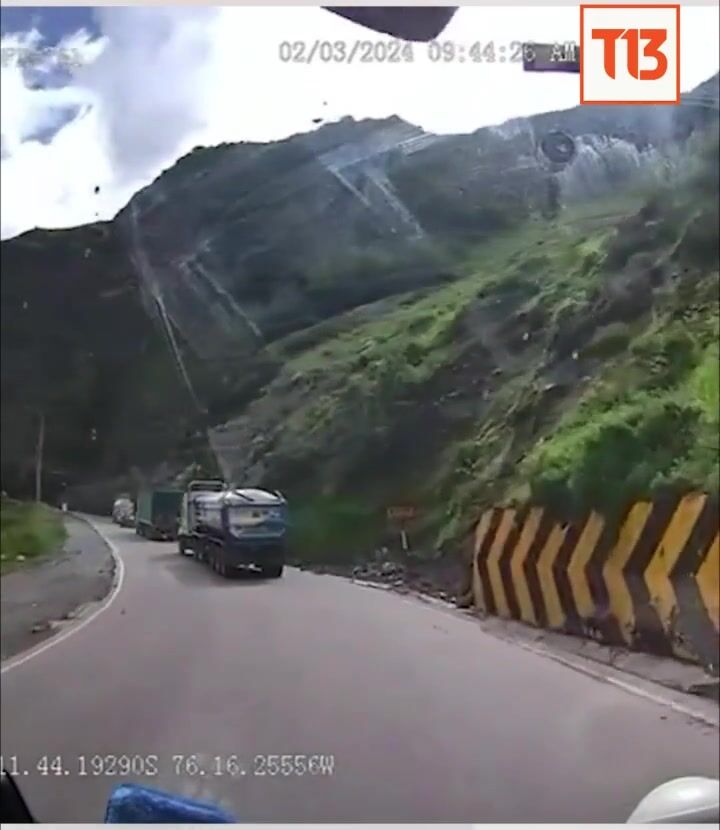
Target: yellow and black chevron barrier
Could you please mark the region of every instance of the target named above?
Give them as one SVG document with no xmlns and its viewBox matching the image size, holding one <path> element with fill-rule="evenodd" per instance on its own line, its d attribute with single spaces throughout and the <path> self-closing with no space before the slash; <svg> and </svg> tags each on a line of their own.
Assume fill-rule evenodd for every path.
<svg viewBox="0 0 720 830">
<path fill-rule="evenodd" d="M 719 525 L 717 500 L 699 492 L 682 497 L 634 503 L 620 520 L 611 521 L 594 512 L 581 522 L 566 522 L 541 507 L 487 509 L 480 518 L 475 531 L 471 594 L 473 607 L 488 614 L 519 620 L 534 626 L 566 632 L 661 655 L 671 655 L 696 662 L 717 674 L 719 643 Z"/>
</svg>

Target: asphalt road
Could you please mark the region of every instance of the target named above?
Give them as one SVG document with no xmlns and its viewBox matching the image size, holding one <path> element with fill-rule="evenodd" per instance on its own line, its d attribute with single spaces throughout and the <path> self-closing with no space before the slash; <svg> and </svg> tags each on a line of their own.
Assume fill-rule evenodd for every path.
<svg viewBox="0 0 720 830">
<path fill-rule="evenodd" d="M 2 673 L 2 749 L 5 763 L 28 773 L 20 783 L 39 821 L 99 821 L 123 755 L 134 758 L 135 770 L 152 772 L 127 778 L 221 802 L 242 821 L 407 821 L 622 822 L 647 790 L 669 778 L 684 775 L 718 775 L 717 730 L 667 706 L 487 635 L 476 622 L 460 614 L 331 577 L 289 570 L 280 581 L 226 581 L 176 552 L 174 545 L 148 542 L 108 524 L 103 526 L 124 559 L 124 581 L 113 602 L 95 619 L 26 662 Z M 291 775 L 275 775 L 272 755 L 293 756 Z M 43 776 L 37 767 L 58 757 L 63 761 Z M 246 774 L 215 776 L 220 769 L 237 773 L 236 760 Z"/>
</svg>

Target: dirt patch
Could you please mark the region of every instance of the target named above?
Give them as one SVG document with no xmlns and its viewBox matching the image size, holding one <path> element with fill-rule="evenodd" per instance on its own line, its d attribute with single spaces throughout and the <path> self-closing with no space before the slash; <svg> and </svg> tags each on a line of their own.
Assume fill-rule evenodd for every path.
<svg viewBox="0 0 720 830">
<path fill-rule="evenodd" d="M 57 553 L 25 567 L 2 576 L 0 580 L 0 650 L 3 661 L 36 645 L 49 637 L 65 623 L 75 617 L 82 606 L 102 600 L 110 591 L 114 577 L 114 559 L 108 546 L 95 530 L 79 519 L 69 517 L 66 521 L 67 541 Z"/>
</svg>

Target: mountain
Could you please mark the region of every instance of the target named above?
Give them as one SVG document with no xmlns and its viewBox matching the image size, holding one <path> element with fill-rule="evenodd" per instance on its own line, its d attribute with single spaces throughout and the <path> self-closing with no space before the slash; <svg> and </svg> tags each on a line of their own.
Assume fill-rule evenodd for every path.
<svg viewBox="0 0 720 830">
<path fill-rule="evenodd" d="M 134 197 L 113 221 L 62 231 L 37 230 L 2 243 L 2 488 L 23 495 L 31 486 L 39 420 L 45 417 L 45 488 L 52 495 L 64 481 L 86 509 L 105 507 L 116 488 L 144 476 L 170 478 L 192 463 L 221 466 L 228 477 L 281 487 L 294 497 L 316 547 L 336 547 L 333 527 L 355 530 L 355 548 L 377 538 L 382 504 L 405 499 L 424 505 L 424 525 L 441 541 L 454 535 L 481 502 L 532 487 L 538 497 L 570 500 L 579 494 L 564 466 L 553 484 L 531 473 L 560 423 L 569 436 L 583 425 L 571 421 L 606 384 L 618 353 L 661 335 L 682 352 L 668 332 L 694 334 L 684 372 L 669 385 L 674 389 L 705 365 L 714 326 L 709 302 L 717 277 L 713 201 L 703 189 L 715 174 L 712 138 L 718 103 L 718 76 L 686 95 L 681 107 L 583 107 L 521 119 L 461 136 L 434 136 L 400 120 L 344 120 L 280 142 L 197 148 Z M 557 134 L 573 136 L 576 155 L 567 165 L 555 164 L 543 154 L 543 138 Z M 663 461 L 632 485 L 637 491 L 678 478 Z M 682 476 L 712 475 L 704 460 L 689 459 Z M 689 330 L 671 315 L 700 307 Z M 643 385 L 636 377 L 621 387 L 633 397 Z M 530 465 L 519 481 L 519 463 Z"/>
</svg>

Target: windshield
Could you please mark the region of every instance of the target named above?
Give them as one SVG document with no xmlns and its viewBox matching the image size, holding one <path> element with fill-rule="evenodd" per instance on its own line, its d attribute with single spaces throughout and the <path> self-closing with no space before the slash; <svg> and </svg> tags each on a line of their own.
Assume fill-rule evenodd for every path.
<svg viewBox="0 0 720 830">
<path fill-rule="evenodd" d="M 650 788 L 676 776 L 718 777 L 716 692 L 718 665 L 718 116 L 718 7 L 701 3 L 624 15 L 602 6 L 461 7 L 438 33 L 408 41 L 319 7 L 3 7 L 0 210 L 2 230 L 2 759 L 44 821 L 101 821 L 112 786 L 129 780 L 212 801 L 245 821 L 624 821 Z"/>
</svg>

